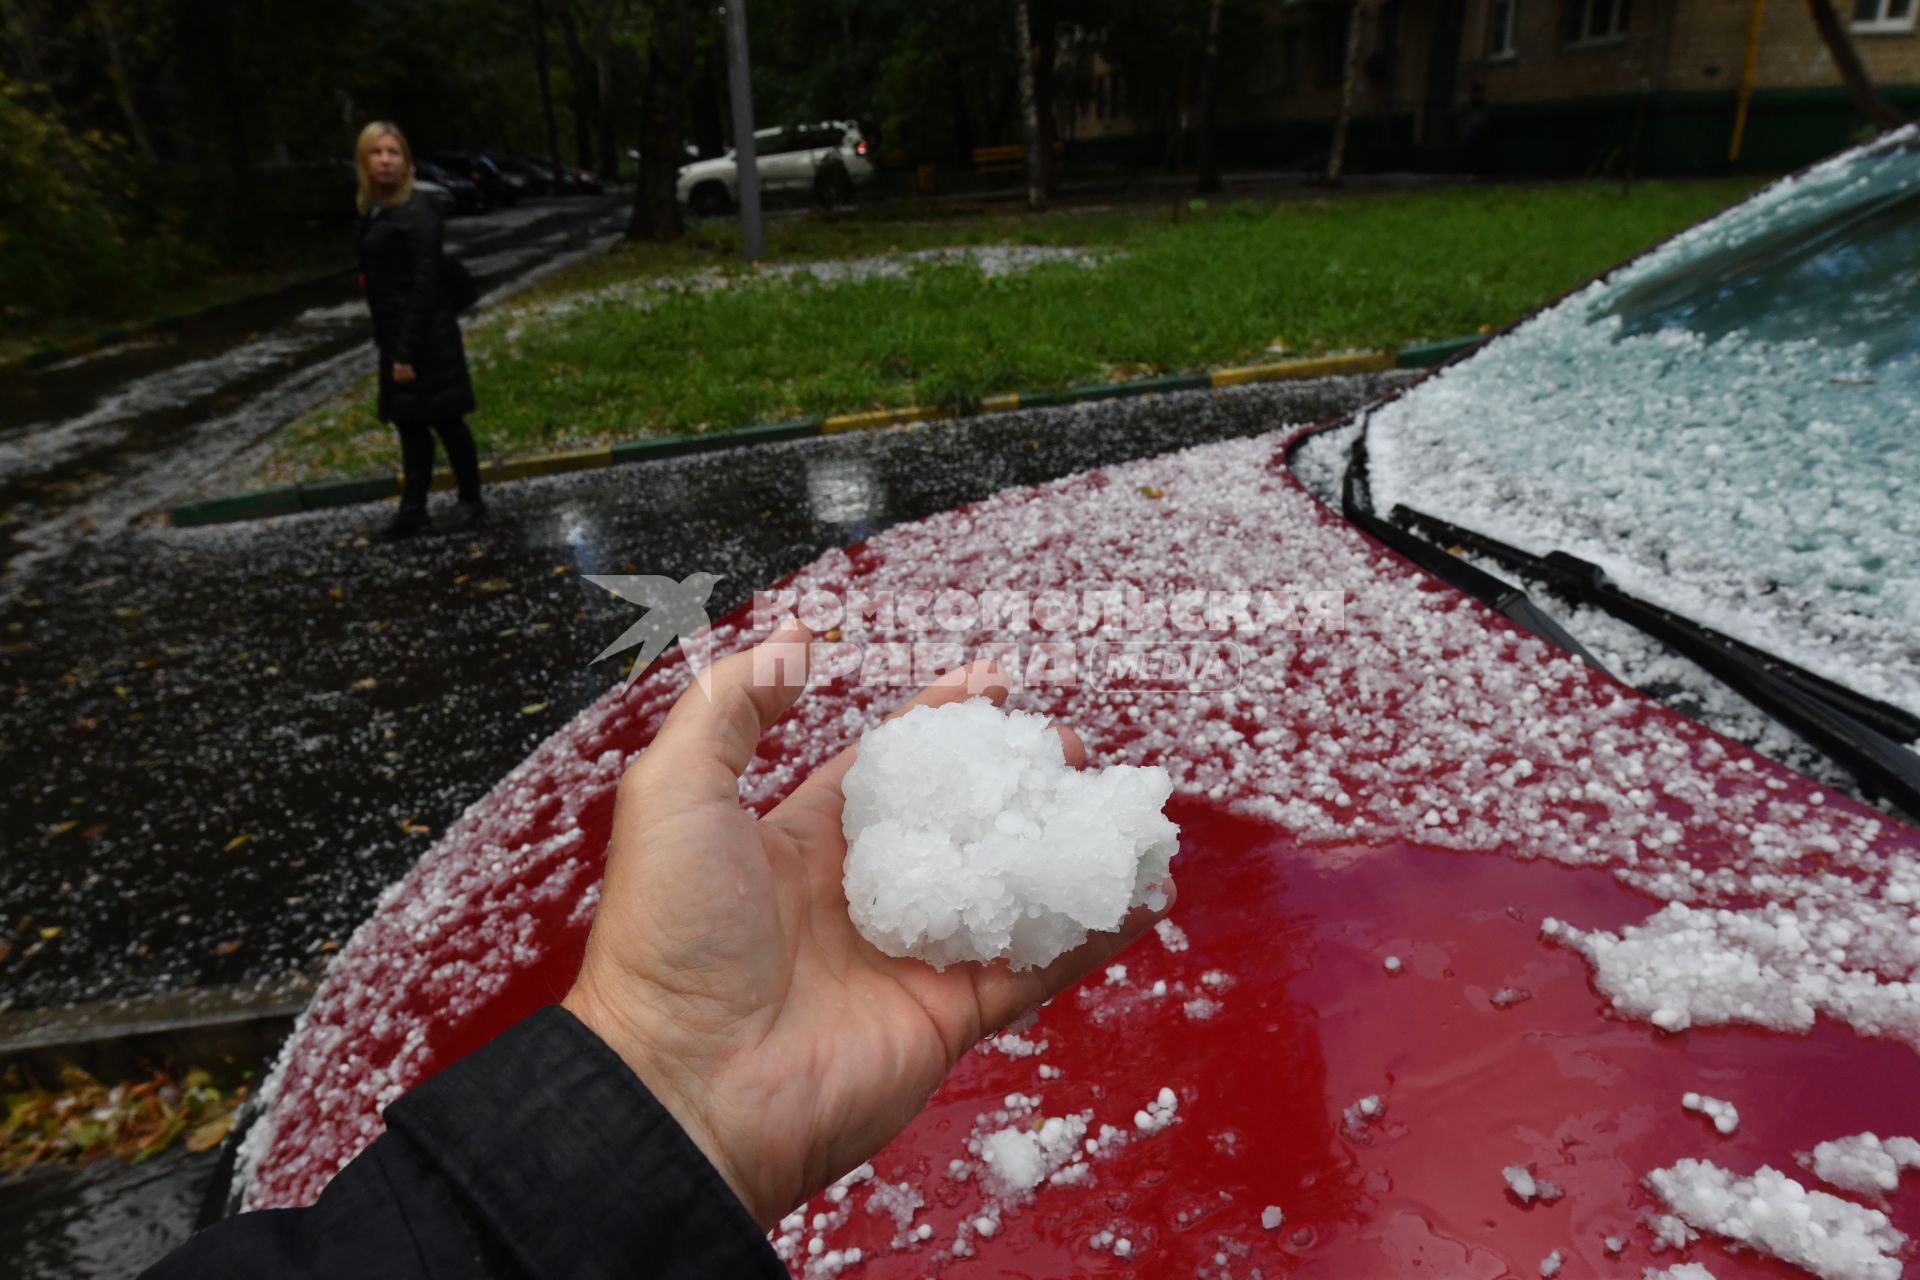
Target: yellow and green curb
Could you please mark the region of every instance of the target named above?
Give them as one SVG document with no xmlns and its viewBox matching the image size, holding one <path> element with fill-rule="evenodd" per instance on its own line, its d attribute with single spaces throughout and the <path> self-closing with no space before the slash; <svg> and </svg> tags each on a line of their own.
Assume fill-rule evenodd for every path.
<svg viewBox="0 0 1920 1280">
<path fill-rule="evenodd" d="M 527 456 L 481 465 L 482 482 L 528 478 L 649 461 L 786 440 L 885 428 L 957 416 L 958 410 L 943 407 L 908 406 L 749 426 L 707 434 L 652 437 L 581 450 Z M 1170 392 L 1229 387 L 1267 381 L 1305 379 L 1438 365 L 1481 341 L 1478 335 L 1384 351 L 1366 351 L 1073 387 L 1057 391 L 1007 393 L 986 397 L 970 413 L 992 413 Z M 169 514 L 177 527 L 203 526 L 365 503 L 398 496 L 401 480 L 396 474 L 354 479 L 333 479 L 233 495 L 177 506 Z M 452 476 L 436 473 L 434 488 L 451 488 Z"/>
</svg>

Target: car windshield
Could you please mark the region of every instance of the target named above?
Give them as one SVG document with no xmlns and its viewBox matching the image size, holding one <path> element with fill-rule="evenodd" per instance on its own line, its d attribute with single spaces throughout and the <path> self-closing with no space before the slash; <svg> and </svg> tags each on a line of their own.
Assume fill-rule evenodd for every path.
<svg viewBox="0 0 1920 1280">
<path fill-rule="evenodd" d="M 1382 511 L 1401 504 L 1537 553 L 1564 550 L 1599 564 L 1625 589 L 1872 697 L 1918 712 L 1920 705 L 1920 332 L 1920 132 L 1908 130 L 1772 187 L 1569 298 L 1373 415 L 1368 430 L 1375 500 Z"/>
</svg>

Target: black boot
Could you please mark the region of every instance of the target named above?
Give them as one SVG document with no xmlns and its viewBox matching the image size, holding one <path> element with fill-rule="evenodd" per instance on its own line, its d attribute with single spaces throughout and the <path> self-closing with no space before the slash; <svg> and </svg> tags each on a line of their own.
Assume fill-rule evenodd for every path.
<svg viewBox="0 0 1920 1280">
<path fill-rule="evenodd" d="M 476 497 L 471 500 L 462 498 L 436 525 L 437 530 L 448 533 L 457 533 L 477 528 L 486 523 L 488 512 L 483 500 Z"/>
<path fill-rule="evenodd" d="M 399 541 L 413 536 L 425 530 L 430 524 L 426 506 L 402 503 L 393 517 L 384 528 L 381 535 L 383 541 Z"/>
</svg>

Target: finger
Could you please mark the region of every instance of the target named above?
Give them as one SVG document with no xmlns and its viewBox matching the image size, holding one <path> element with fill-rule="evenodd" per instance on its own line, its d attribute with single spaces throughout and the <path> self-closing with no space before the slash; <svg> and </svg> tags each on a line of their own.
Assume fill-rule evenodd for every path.
<svg viewBox="0 0 1920 1280">
<path fill-rule="evenodd" d="M 920 706 L 937 706 L 975 696 L 985 696 L 997 706 L 1003 705 L 1011 690 L 1006 675 L 991 660 L 980 660 L 946 673 L 893 710 L 885 719 L 893 720 Z M 809 775 L 767 818 L 772 822 L 784 812 L 790 817 L 798 813 L 833 816 L 836 821 L 843 801 L 841 783 L 855 758 L 856 746 L 851 744 Z"/>
<path fill-rule="evenodd" d="M 1072 727 L 1054 721 L 1050 726 L 1061 737 L 1064 757 L 1069 767 L 1077 770 L 1086 767 L 1088 756 L 1084 744 Z"/>
<path fill-rule="evenodd" d="M 1161 887 L 1167 901 L 1161 908 L 1135 907 L 1114 932 L 1092 934 L 1086 942 L 1040 969 L 1014 972 L 999 964 L 983 972 L 977 988 L 983 1035 L 990 1034 L 1068 988 L 1096 969 L 1103 968 L 1171 910 L 1178 895 L 1171 877 Z"/>
<path fill-rule="evenodd" d="M 738 805 L 738 779 L 755 755 L 761 736 L 791 707 L 804 689 L 809 631 L 796 620 L 789 620 L 760 644 L 734 653 L 710 665 L 678 698 L 658 733 L 633 767 L 639 787 L 648 796 L 648 807 L 659 813 L 715 803 Z"/>
</svg>

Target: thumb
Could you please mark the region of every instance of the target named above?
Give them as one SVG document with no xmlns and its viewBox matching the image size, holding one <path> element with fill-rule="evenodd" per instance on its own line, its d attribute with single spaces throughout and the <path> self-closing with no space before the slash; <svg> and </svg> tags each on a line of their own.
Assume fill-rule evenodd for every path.
<svg viewBox="0 0 1920 1280">
<path fill-rule="evenodd" d="M 755 755 L 760 738 L 794 703 L 805 688 L 810 631 L 791 618 L 760 644 L 734 653 L 706 668 L 677 700 L 654 739 L 634 766 L 635 781 L 649 808 L 660 816 L 715 804 L 738 805 L 738 779 Z"/>
</svg>

